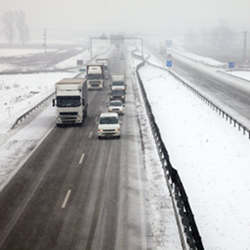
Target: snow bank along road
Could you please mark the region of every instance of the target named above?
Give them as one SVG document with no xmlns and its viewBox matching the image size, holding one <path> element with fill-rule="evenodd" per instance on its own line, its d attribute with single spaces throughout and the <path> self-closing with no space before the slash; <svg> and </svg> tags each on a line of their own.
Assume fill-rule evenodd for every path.
<svg viewBox="0 0 250 250">
<path fill-rule="evenodd" d="M 197 98 L 180 83 L 167 72 L 152 67 L 146 66 L 140 70 L 141 77 L 143 81 L 163 138 L 169 152 L 171 161 L 173 165 L 178 171 L 184 184 L 202 239 L 205 249 L 219 249 L 236 250 L 249 249 L 250 243 L 249 232 L 250 218 L 249 213 L 250 205 L 248 197 L 250 196 L 249 167 L 250 158 L 249 155 L 250 146 L 248 138 L 243 136 L 236 130 L 228 124 L 202 101 Z M 212 82 L 209 89 L 213 89 Z M 227 93 L 227 88 L 225 87 L 225 96 Z M 231 100 L 235 103 L 233 96 Z M 237 105 L 233 107 L 237 110 Z M 245 108 L 250 107 L 246 104 Z M 191 70 L 185 72 L 188 74 Z M 156 60 L 159 66 L 159 61 Z"/>
<path fill-rule="evenodd" d="M 143 166 L 140 137 L 137 125 L 135 104 L 131 86 L 128 81 L 128 88 L 126 110 L 122 125 L 121 140 L 96 140 L 96 123 L 98 115 L 106 109 L 108 85 L 104 91 L 90 92 L 88 118 L 83 127 L 77 127 L 53 128 L 46 138 L 11 181 L 0 194 L 0 249 L 22 250 L 33 249 L 120 249 L 147 249 L 145 213 L 141 171 Z M 112 70 L 117 72 L 126 70 L 125 61 L 119 61 L 119 51 L 113 55 Z"/>
</svg>

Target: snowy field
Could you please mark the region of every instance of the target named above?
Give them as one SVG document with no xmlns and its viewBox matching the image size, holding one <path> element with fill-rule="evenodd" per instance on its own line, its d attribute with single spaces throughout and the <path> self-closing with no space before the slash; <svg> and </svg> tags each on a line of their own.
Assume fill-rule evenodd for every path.
<svg viewBox="0 0 250 250">
<path fill-rule="evenodd" d="M 249 168 L 250 156 L 249 157 L 250 144 L 249 140 L 222 119 L 206 105 L 185 88 L 174 78 L 166 72 L 146 65 L 140 72 L 156 118 L 166 145 L 169 151 L 171 161 L 173 165 L 178 171 L 184 184 L 201 235 L 204 243 L 205 249 L 237 250 L 250 249 L 250 239 L 249 235 L 250 223 L 250 216 L 248 212 L 250 209 L 250 203 L 247 197 L 250 197 L 250 172 Z"/>
<path fill-rule="evenodd" d="M 80 53 L 77 55 L 72 57 L 57 64 L 53 66 L 53 68 L 63 70 L 61 69 L 76 68 L 77 66 L 77 60 L 83 60 L 85 62 L 90 59 L 89 51 L 87 49 L 85 50 L 81 53 Z"/>
<path fill-rule="evenodd" d="M 70 77 L 76 74 L 74 73 L 42 73 L 38 74 L 0 75 L 0 104 L 2 108 L 1 110 L 0 123 L 0 129 L 1 133 L 0 136 L 8 131 L 18 116 L 19 116 L 32 107 L 37 103 L 50 94 L 54 92 L 54 85 L 56 81 L 60 80 L 65 77 Z"/>
<path fill-rule="evenodd" d="M 25 56 L 33 54 L 44 53 L 44 49 L 43 48 L 39 49 L 23 49 L 7 48 L 0 48 L 0 57 L 4 57 L 21 56 Z M 47 49 L 48 52 L 56 51 L 56 49 Z"/>
</svg>

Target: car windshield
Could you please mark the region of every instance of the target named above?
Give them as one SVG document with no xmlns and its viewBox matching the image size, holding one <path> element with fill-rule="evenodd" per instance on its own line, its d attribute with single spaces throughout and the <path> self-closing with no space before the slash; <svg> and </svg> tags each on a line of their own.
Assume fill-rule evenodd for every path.
<svg viewBox="0 0 250 250">
<path fill-rule="evenodd" d="M 100 118 L 100 122 L 98 123 L 103 124 L 117 124 L 118 122 L 118 121 L 117 117 L 113 117 L 115 116 L 111 117 L 102 117 Z"/>
<path fill-rule="evenodd" d="M 117 107 L 122 106 L 122 103 L 120 102 L 112 102 L 111 101 L 110 106 L 116 106 Z"/>
<path fill-rule="evenodd" d="M 112 90 L 112 95 L 115 96 L 121 96 L 125 94 L 124 90 L 119 90 L 121 89 L 117 90 Z"/>
<path fill-rule="evenodd" d="M 81 105 L 80 100 L 80 96 L 57 96 L 56 99 L 57 107 L 77 107 Z"/>
<path fill-rule="evenodd" d="M 120 81 L 114 81 L 116 82 L 112 82 L 112 86 L 124 86 L 124 82 Z"/>
</svg>

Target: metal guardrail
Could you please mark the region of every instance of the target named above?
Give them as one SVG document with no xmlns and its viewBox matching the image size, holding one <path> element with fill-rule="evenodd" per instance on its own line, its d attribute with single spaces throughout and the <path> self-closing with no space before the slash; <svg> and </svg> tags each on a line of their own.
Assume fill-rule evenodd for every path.
<svg viewBox="0 0 250 250">
<path fill-rule="evenodd" d="M 54 95 L 54 92 L 42 100 L 37 104 L 30 109 L 28 110 L 24 113 L 18 117 L 11 127 L 11 129 L 14 129 L 17 125 L 19 123 L 24 119 L 31 113 L 43 104 L 48 100 Z"/>
<path fill-rule="evenodd" d="M 168 152 L 164 143 L 161 136 L 160 130 L 155 120 L 150 103 L 149 103 L 147 95 L 142 81 L 139 73 L 139 69 L 146 63 L 144 61 L 138 65 L 136 69 L 136 73 L 138 80 L 142 93 L 151 127 L 152 131 L 157 147 L 162 166 L 164 170 L 166 181 L 175 201 L 175 204 L 178 210 L 178 214 L 180 218 L 182 226 L 182 230 L 179 228 L 180 237 L 183 249 L 187 249 L 186 242 L 191 250 L 202 250 L 204 249 L 200 235 L 189 203 L 188 198 L 183 185 L 176 169 L 173 168 L 171 164 Z M 185 234 L 186 244 L 184 241 L 184 238 L 182 238 L 182 231 Z M 135 57 L 142 58 L 136 54 Z M 179 222 L 177 219 L 177 225 Z"/>
</svg>

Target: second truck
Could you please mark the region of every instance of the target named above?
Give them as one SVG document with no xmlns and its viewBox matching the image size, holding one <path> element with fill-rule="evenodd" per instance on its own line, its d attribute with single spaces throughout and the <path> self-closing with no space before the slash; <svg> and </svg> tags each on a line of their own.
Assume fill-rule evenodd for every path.
<svg viewBox="0 0 250 250">
<path fill-rule="evenodd" d="M 104 88 L 104 65 L 93 64 L 91 65 L 87 65 L 86 75 L 87 79 L 87 86 L 89 90 L 99 90 Z"/>
</svg>

